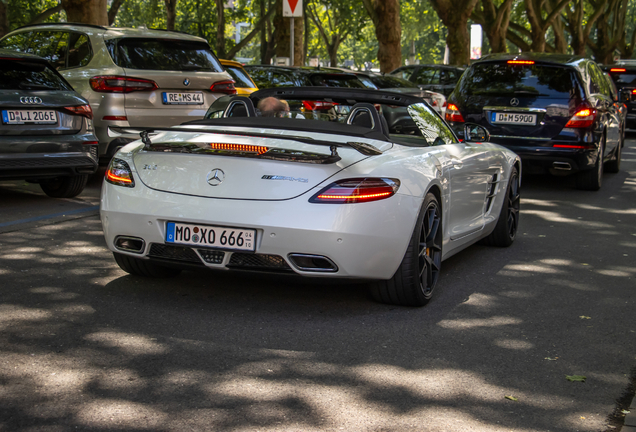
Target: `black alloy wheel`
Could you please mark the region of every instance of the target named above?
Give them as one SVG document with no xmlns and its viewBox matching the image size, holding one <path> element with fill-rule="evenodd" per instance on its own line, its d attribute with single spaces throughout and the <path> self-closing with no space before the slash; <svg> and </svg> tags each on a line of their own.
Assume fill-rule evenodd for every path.
<svg viewBox="0 0 636 432">
<path fill-rule="evenodd" d="M 520 213 L 520 179 L 517 169 L 513 166 L 508 182 L 504 199 L 499 216 L 497 224 L 493 232 L 482 240 L 482 244 L 489 246 L 504 247 L 510 246 L 515 240 L 519 225 Z"/>
<path fill-rule="evenodd" d="M 430 299 L 431 296 L 438 279 L 441 266 L 442 246 L 441 213 L 437 201 L 430 201 L 427 206 L 420 233 L 418 261 L 420 288 L 425 298 Z"/>
<path fill-rule="evenodd" d="M 441 267 L 443 235 L 441 208 L 434 194 L 428 193 L 425 198 L 404 256 L 400 265 L 391 279 L 376 281 L 371 288 L 371 294 L 375 300 L 384 303 L 407 306 L 424 306 L 432 298 L 435 287 L 438 281 Z"/>
</svg>

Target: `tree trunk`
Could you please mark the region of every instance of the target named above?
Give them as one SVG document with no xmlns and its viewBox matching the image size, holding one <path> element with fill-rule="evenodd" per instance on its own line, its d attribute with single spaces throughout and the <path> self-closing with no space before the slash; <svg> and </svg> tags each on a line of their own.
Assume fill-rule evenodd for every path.
<svg viewBox="0 0 636 432">
<path fill-rule="evenodd" d="M 68 22 L 73 22 L 98 25 L 108 25 L 107 0 L 62 0 L 61 3 L 66 13 Z"/>
<path fill-rule="evenodd" d="M 400 5 L 399 0 L 362 0 L 365 8 L 371 17 L 375 27 L 375 32 L 379 45 L 377 57 L 380 64 L 380 71 L 384 73 L 390 72 L 401 65 L 401 38 Z"/>
<path fill-rule="evenodd" d="M 276 57 L 283 57 L 290 58 L 290 27 L 289 18 L 283 17 L 282 12 L 282 0 L 276 0 L 276 10 L 274 19 L 275 33 L 275 53 Z"/>
<path fill-rule="evenodd" d="M 446 42 L 449 48 L 450 54 L 449 64 L 460 65 L 467 65 L 470 61 L 470 51 L 469 47 L 470 41 L 467 22 L 473 11 L 476 5 L 478 0 L 430 0 L 431 4 L 448 30 Z"/>
<path fill-rule="evenodd" d="M 0 0 L 0 37 L 1 37 L 8 33 L 10 28 L 9 26 L 8 15 L 8 9 L 9 9 L 8 5 L 3 2 L 5 1 Z"/>
<path fill-rule="evenodd" d="M 304 19 L 301 17 L 292 18 L 294 21 L 294 66 L 304 66 L 304 32 L 305 28 L 304 23 Z"/>
<path fill-rule="evenodd" d="M 481 24 L 490 44 L 491 49 L 490 53 L 503 53 L 507 52 L 507 44 L 506 37 L 508 30 L 513 0 L 505 0 L 498 9 L 492 0 L 481 0 L 481 11 L 474 11 L 471 17 L 476 23 Z"/>
<path fill-rule="evenodd" d="M 225 27 L 224 4 L 224 0 L 216 0 L 217 12 L 217 24 L 216 47 L 216 53 L 219 58 L 225 58 L 226 54 L 225 49 Z"/>
<path fill-rule="evenodd" d="M 175 29 L 176 13 L 177 0 L 164 0 L 165 5 L 166 9 L 166 29 L 172 31 Z"/>
<path fill-rule="evenodd" d="M 264 64 L 264 60 L 266 56 L 268 45 L 268 33 L 269 21 L 261 27 L 260 36 L 260 52 L 261 64 Z M 260 16 L 261 20 L 265 19 L 266 12 L 265 1 L 267 0 L 259 0 Z"/>
<path fill-rule="evenodd" d="M 546 52 L 546 42 L 545 35 L 547 30 L 560 15 L 562 10 L 567 6 L 570 0 L 559 0 L 552 9 L 547 11 L 547 17 L 543 19 L 543 9 L 545 5 L 545 0 L 525 0 L 526 10 L 526 16 L 531 26 L 531 37 L 532 41 L 530 50 L 534 52 Z"/>
<path fill-rule="evenodd" d="M 596 29 L 596 40 L 595 42 L 588 37 L 587 42 L 593 52 L 595 60 L 600 63 L 612 63 L 615 50 L 625 43 L 625 22 L 628 4 L 627 0 L 609 0 L 606 5 L 601 16 L 599 17 Z"/>
<path fill-rule="evenodd" d="M 115 21 L 117 13 L 121 6 L 124 0 L 113 0 L 111 4 L 110 8 L 108 11 L 108 24 L 112 26 Z"/>
</svg>

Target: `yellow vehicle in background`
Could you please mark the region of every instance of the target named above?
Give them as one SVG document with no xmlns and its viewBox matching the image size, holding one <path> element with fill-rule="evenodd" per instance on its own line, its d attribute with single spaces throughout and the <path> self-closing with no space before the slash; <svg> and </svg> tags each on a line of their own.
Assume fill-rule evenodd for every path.
<svg viewBox="0 0 636 432">
<path fill-rule="evenodd" d="M 246 96 L 258 90 L 257 86 L 239 62 L 231 60 L 219 59 L 222 65 L 235 81 L 235 86 L 238 95 Z"/>
</svg>

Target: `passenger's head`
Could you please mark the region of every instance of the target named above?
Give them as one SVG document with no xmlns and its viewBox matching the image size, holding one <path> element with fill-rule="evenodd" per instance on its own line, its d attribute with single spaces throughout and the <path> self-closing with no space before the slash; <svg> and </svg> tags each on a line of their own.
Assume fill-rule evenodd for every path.
<svg viewBox="0 0 636 432">
<path fill-rule="evenodd" d="M 275 97 L 268 97 L 259 101 L 256 107 L 260 110 L 262 117 L 274 117 L 279 115 L 279 113 L 283 113 L 289 111 L 289 107 L 287 103 L 278 99 Z"/>
</svg>

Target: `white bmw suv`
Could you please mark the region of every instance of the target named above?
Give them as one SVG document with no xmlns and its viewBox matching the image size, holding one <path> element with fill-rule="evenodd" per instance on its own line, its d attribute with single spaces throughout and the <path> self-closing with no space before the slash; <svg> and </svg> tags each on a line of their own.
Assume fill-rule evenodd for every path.
<svg viewBox="0 0 636 432">
<path fill-rule="evenodd" d="M 99 155 L 102 162 L 108 161 L 118 148 L 139 137 L 109 137 L 108 126 L 170 126 L 203 117 L 209 107 L 218 97 L 236 93 L 234 83 L 204 39 L 182 33 L 159 30 L 106 27 L 94 25 L 65 23 L 51 23 L 25 26 L 9 33 L 0 40 L 0 48 L 34 54 L 47 59 L 90 104 L 94 114 L 95 133 L 99 141 Z"/>
</svg>

